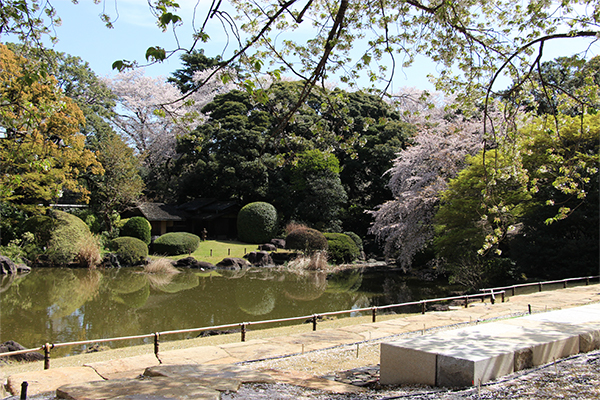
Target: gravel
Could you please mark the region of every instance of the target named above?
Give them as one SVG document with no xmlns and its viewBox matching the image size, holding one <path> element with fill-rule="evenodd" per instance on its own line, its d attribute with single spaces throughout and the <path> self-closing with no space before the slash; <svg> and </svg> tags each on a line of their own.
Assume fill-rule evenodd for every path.
<svg viewBox="0 0 600 400">
<path fill-rule="evenodd" d="M 600 350 L 574 356 L 532 369 L 519 372 L 480 386 L 463 389 L 444 389 L 429 387 L 408 386 L 382 387 L 375 382 L 366 386 L 367 391 L 362 394 L 335 395 L 317 390 L 282 384 L 259 384 L 243 385 L 237 393 L 227 393 L 222 396 L 222 400 L 252 400 L 261 399 L 284 400 L 302 400 L 306 399 L 317 400 L 325 399 L 336 400 L 359 400 L 372 399 L 376 400 L 397 399 L 431 400 L 494 399 L 600 399 Z"/>
</svg>

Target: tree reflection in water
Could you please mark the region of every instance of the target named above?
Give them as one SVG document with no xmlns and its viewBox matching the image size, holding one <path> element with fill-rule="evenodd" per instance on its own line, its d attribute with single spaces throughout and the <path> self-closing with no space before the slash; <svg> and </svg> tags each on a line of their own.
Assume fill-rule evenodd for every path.
<svg viewBox="0 0 600 400">
<path fill-rule="evenodd" d="M 3 340 L 14 340 L 28 347 L 37 347 L 46 342 L 53 343 L 144 334 L 155 332 L 285 318 L 409 301 L 445 295 L 448 291 L 433 284 L 406 280 L 396 272 L 386 272 L 356 269 L 332 274 L 316 271 L 303 271 L 292 273 L 280 268 L 251 268 L 237 271 L 221 270 L 212 271 L 182 270 L 176 274 L 149 274 L 137 269 L 128 268 L 99 270 L 57 268 L 53 269 L 35 269 L 30 274 L 11 281 L 3 280 L 0 309 L 1 317 L 0 334 Z M 53 349 L 55 356 L 78 353 L 82 348 Z M 141 341 L 112 342 L 110 346 L 127 346 L 141 343 Z"/>
</svg>

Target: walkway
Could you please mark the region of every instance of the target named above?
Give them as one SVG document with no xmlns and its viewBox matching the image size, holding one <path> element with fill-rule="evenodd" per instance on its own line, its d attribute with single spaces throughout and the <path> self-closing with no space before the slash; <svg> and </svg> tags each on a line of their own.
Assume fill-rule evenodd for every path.
<svg viewBox="0 0 600 400">
<path fill-rule="evenodd" d="M 360 388 L 298 372 L 277 370 L 256 370 L 250 365 L 234 365 L 245 362 L 289 356 L 340 346 L 379 340 L 410 332 L 420 331 L 509 317 L 527 313 L 530 309 L 534 312 L 568 308 L 593 303 L 600 303 L 600 284 L 590 285 L 510 297 L 502 304 L 498 298 L 495 304 L 476 302 L 470 304 L 468 308 L 459 307 L 448 311 L 434 311 L 373 323 L 360 324 L 334 329 L 327 329 L 268 339 L 253 339 L 243 342 L 159 352 L 161 364 L 153 354 L 93 363 L 78 367 L 69 367 L 21 373 L 9 376 L 7 388 L 14 395 L 20 394 L 22 382 L 28 382 L 28 395 L 55 391 L 61 386 L 62 396 L 75 399 L 91 398 L 115 398 L 120 396 L 153 394 L 154 398 L 170 398 L 178 390 L 184 390 L 187 398 L 204 399 L 218 399 L 222 390 L 234 390 L 245 382 L 283 382 L 327 390 L 338 393 L 361 391 Z M 361 359 L 356 358 L 353 367 L 361 367 Z M 154 378 L 137 379 L 143 373 Z"/>
</svg>

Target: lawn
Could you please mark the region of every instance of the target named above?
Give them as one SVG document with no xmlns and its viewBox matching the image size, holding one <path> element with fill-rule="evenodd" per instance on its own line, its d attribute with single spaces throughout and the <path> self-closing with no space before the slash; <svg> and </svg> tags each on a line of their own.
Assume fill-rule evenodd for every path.
<svg viewBox="0 0 600 400">
<path fill-rule="evenodd" d="M 245 243 L 237 241 L 226 241 L 208 240 L 200 243 L 198 249 L 190 255 L 199 261 L 206 261 L 215 264 L 228 257 L 233 257 L 242 258 L 247 253 L 258 249 L 258 245 Z M 176 260 L 190 256 L 186 254 L 171 257 L 167 257 Z"/>
</svg>

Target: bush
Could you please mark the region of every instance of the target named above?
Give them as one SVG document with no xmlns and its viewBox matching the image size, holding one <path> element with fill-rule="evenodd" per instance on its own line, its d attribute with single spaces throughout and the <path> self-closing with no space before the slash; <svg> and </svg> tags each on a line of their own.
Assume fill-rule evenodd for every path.
<svg viewBox="0 0 600 400">
<path fill-rule="evenodd" d="M 46 252 L 51 262 L 56 265 L 62 265 L 80 261 L 78 258 L 81 252 L 82 247 L 86 247 L 87 251 L 94 252 L 99 249 L 92 249 L 88 246 L 98 246 L 85 222 L 74 215 L 61 211 L 53 211 L 51 215 L 54 217 L 49 220 L 43 217 L 35 217 L 33 221 L 29 221 L 26 225 L 32 228 L 35 224 L 40 223 L 33 233 L 39 240 L 48 242 L 39 244 L 46 247 Z M 89 261 L 93 261 L 92 257 Z"/>
<path fill-rule="evenodd" d="M 365 249 L 363 249 L 363 244 L 362 240 L 356 233 L 352 232 L 344 232 L 344 234 L 350 237 L 354 242 L 359 250 L 359 252 L 361 252 Z"/>
<path fill-rule="evenodd" d="M 325 233 L 324 236 L 326 237 L 328 244 L 329 261 L 335 264 L 349 263 L 357 259 L 360 255 L 360 251 L 350 236 L 340 233 Z"/>
<path fill-rule="evenodd" d="M 137 216 L 139 217 L 133 217 L 127 220 L 120 230 L 120 236 L 127 237 L 133 237 L 137 238 L 141 240 L 148 246 L 151 242 L 151 226 L 149 222 L 146 218 Z"/>
<path fill-rule="evenodd" d="M 241 209 L 237 218 L 237 223 L 238 237 L 240 241 L 248 243 L 260 244 L 269 242 L 275 236 L 277 228 L 277 210 L 271 204 L 263 202 L 256 202 L 248 204 Z"/>
<path fill-rule="evenodd" d="M 326 237 L 320 232 L 314 229 L 308 228 L 299 228 L 289 233 L 286 238 L 286 248 L 291 249 L 300 250 L 306 253 L 310 254 L 316 251 L 328 250 L 328 243 Z"/>
<path fill-rule="evenodd" d="M 166 233 L 155 240 L 153 244 L 154 253 L 162 255 L 173 256 L 183 254 L 191 254 L 197 249 L 201 241 L 199 237 L 193 234 L 184 232 L 174 232 L 170 233 Z"/>
<path fill-rule="evenodd" d="M 131 237 L 120 237 L 111 241 L 109 247 L 117 256 L 120 262 L 126 265 L 136 265 L 142 263 L 148 255 L 148 247 L 144 242 L 137 238 Z"/>
</svg>

